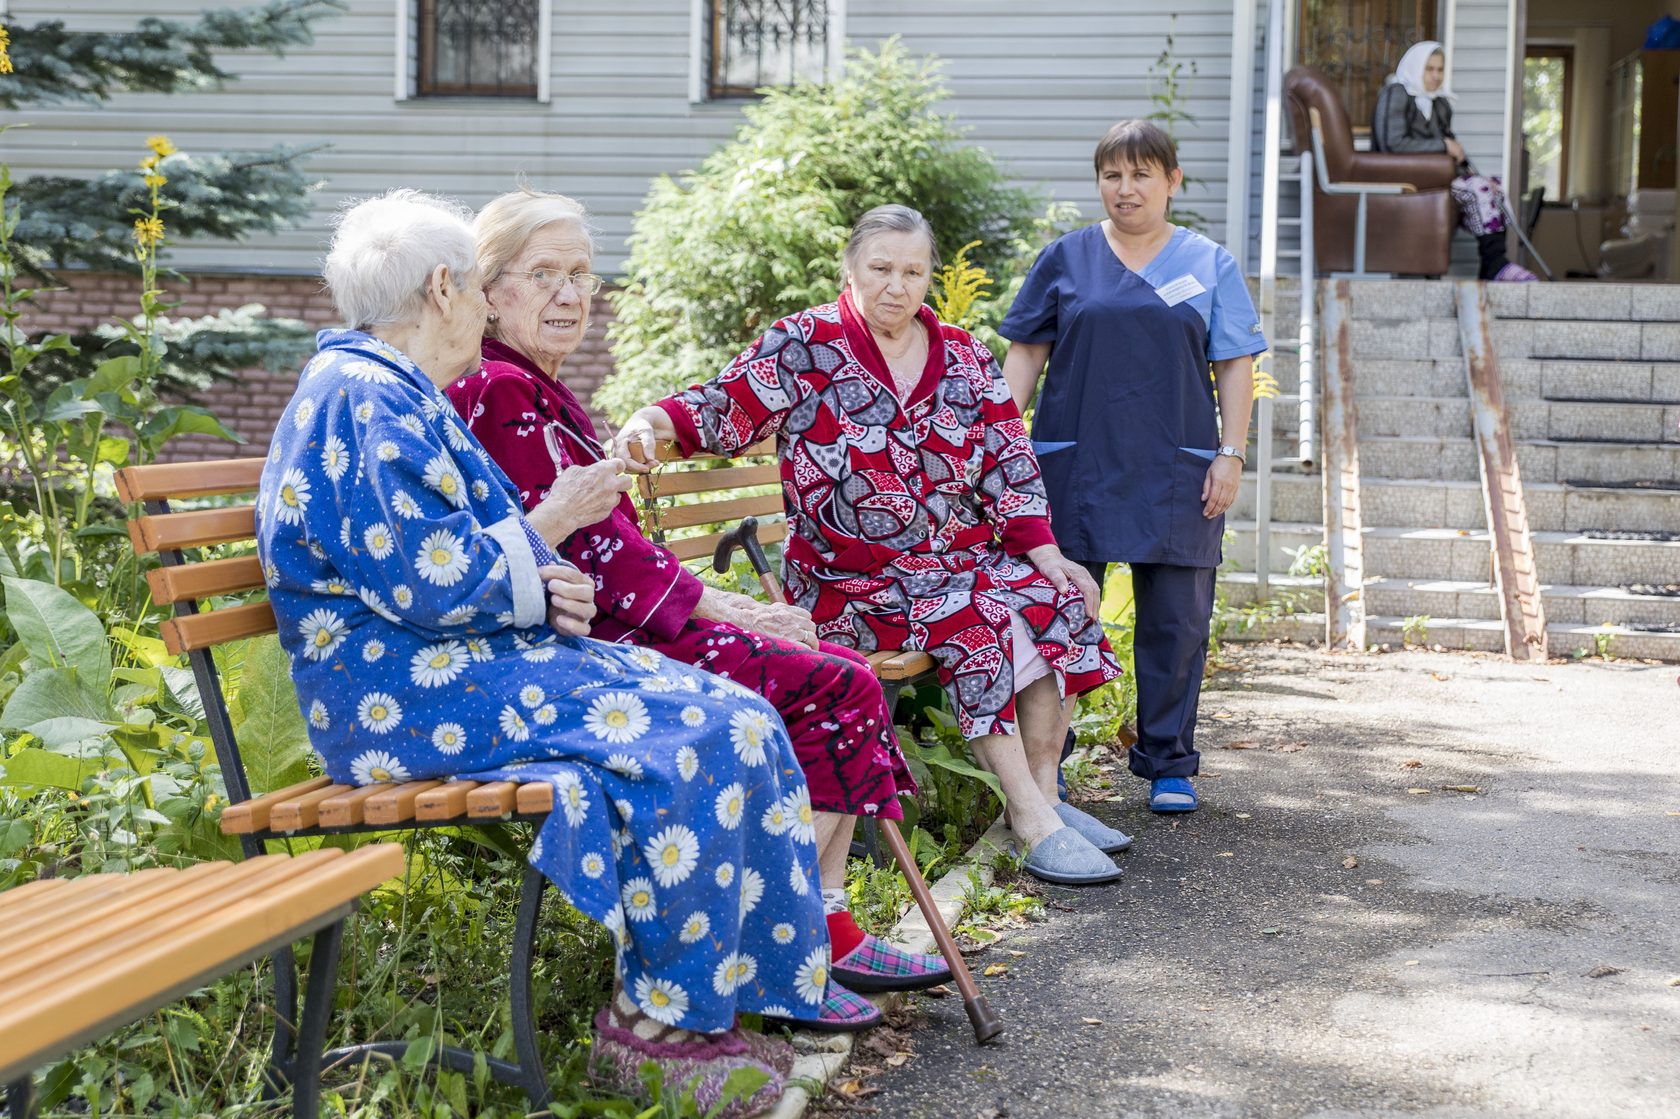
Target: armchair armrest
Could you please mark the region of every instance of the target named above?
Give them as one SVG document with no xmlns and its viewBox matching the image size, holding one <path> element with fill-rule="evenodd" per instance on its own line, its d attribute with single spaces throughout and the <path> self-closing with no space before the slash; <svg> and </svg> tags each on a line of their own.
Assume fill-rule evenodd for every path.
<svg viewBox="0 0 1680 1119">
<path fill-rule="evenodd" d="M 1417 190 L 1443 189 L 1449 186 L 1457 174 L 1457 162 L 1447 153 L 1391 153 L 1359 152 L 1354 154 L 1345 176 L 1348 181 L 1410 182 Z"/>
<path fill-rule="evenodd" d="M 1319 185 L 1326 193 L 1339 194 L 1378 194 L 1387 195 L 1416 193 L 1416 189 L 1411 183 L 1387 183 L 1343 180 L 1334 182 L 1324 181 Z"/>
</svg>

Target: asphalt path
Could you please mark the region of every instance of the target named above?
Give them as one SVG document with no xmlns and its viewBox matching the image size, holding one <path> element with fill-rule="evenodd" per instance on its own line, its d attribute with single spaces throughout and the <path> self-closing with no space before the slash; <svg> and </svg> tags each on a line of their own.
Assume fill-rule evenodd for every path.
<svg viewBox="0 0 1680 1119">
<path fill-rule="evenodd" d="M 863 1081 L 873 1091 L 851 1105 L 894 1119 L 1028 1119 L 1056 1117 L 1417 1116 L 1680 1117 L 1680 688 L 1675 667 L 1619 663 L 1520 665 L 1489 657 L 1419 652 L 1340 657 L 1298 648 L 1259 646 L 1235 652 L 1240 671 L 1221 673 L 1201 702 L 1202 810 L 1188 817 L 1154 817 L 1143 807 L 1141 782 L 1116 774 L 1115 798 L 1085 806 L 1137 838 L 1120 885 L 1086 890 L 1046 888 L 1047 919 L 1013 931 L 972 963 L 1008 965 L 982 985 L 1009 1027 L 998 1045 L 976 1048 L 957 999 L 916 999 L 924 1025 L 912 1032 L 914 1058 Z"/>
</svg>

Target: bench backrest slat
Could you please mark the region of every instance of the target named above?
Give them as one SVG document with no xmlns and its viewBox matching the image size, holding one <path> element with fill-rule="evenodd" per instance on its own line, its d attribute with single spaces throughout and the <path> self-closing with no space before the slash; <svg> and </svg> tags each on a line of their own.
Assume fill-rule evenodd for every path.
<svg viewBox="0 0 1680 1119">
<path fill-rule="evenodd" d="M 254 554 L 224 559 L 157 568 L 146 572 L 154 603 L 170 604 L 257 589 L 265 583 L 260 560 Z"/>
<path fill-rule="evenodd" d="M 277 632 L 277 622 L 271 605 L 265 600 L 257 602 L 223 608 L 204 613 L 180 616 L 163 621 L 159 628 L 166 647 L 173 654 L 204 650 L 226 642 Z"/>
<path fill-rule="evenodd" d="M 153 464 L 124 468 L 116 472 L 115 483 L 120 498 L 127 503 L 184 499 L 255 491 L 267 460 L 260 458 L 239 458 L 196 462 Z"/>
<path fill-rule="evenodd" d="M 254 505 L 241 506 L 142 516 L 129 521 L 129 535 L 136 551 L 142 553 L 173 551 L 253 539 L 255 532 Z"/>
</svg>

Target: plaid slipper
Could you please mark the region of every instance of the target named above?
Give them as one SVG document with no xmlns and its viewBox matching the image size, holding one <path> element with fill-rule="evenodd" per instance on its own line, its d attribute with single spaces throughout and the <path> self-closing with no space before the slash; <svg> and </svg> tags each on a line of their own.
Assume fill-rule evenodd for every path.
<svg viewBox="0 0 1680 1119">
<path fill-rule="evenodd" d="M 833 977 L 856 991 L 873 992 L 920 990 L 935 986 L 951 979 L 951 973 L 941 956 L 909 952 L 866 933 L 861 945 L 833 965 Z"/>
<path fill-rule="evenodd" d="M 880 1011 L 868 1000 L 842 986 L 831 979 L 820 1007 L 820 1017 L 816 1019 L 800 1018 L 775 1013 L 779 1008 L 769 1008 L 763 1014 L 764 1022 L 785 1025 L 795 1029 L 824 1033 L 843 1033 L 860 1032 L 881 1024 L 883 1017 Z"/>
</svg>

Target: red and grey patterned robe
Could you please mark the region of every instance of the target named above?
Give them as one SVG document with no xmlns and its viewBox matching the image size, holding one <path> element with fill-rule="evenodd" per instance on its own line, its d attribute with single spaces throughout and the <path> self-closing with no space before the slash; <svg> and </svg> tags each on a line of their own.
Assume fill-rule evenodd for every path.
<svg viewBox="0 0 1680 1119">
<path fill-rule="evenodd" d="M 914 793 L 915 785 L 905 768 L 879 682 L 863 660 L 848 648 L 826 642 L 817 650 L 693 615 L 704 585 L 669 552 L 642 534 L 633 505 L 627 495 L 609 517 L 578 530 L 554 550 L 594 579 L 598 612 L 589 635 L 600 640 L 636 644 L 729 678 L 766 696 L 781 714 L 806 777 L 815 811 L 901 818 L 897 793 Z M 457 381 L 446 390 L 452 404 L 517 488 L 527 511 L 546 499 L 560 469 L 603 458 L 594 425 L 573 393 L 508 345 L 491 339 L 484 344 L 482 370 Z"/>
<path fill-rule="evenodd" d="M 966 738 L 1016 731 L 1012 613 L 1019 616 L 1055 672 L 1063 696 L 1085 692 L 1119 675 L 1121 670 L 1076 588 L 1060 593 L 1021 556 L 1036 546 L 1054 543 L 1042 478 L 1026 431 L 995 360 L 983 345 L 922 307 L 921 322 L 929 333 L 929 357 L 921 379 L 902 406 L 872 336 L 844 293 L 840 301 L 783 318 L 711 381 L 659 402 L 672 418 L 683 450 L 730 454 L 775 434 L 791 528 L 784 552 L 785 581 L 795 601 L 812 611 L 822 638 L 867 652 L 889 647 L 927 650 L 938 662 Z"/>
</svg>

